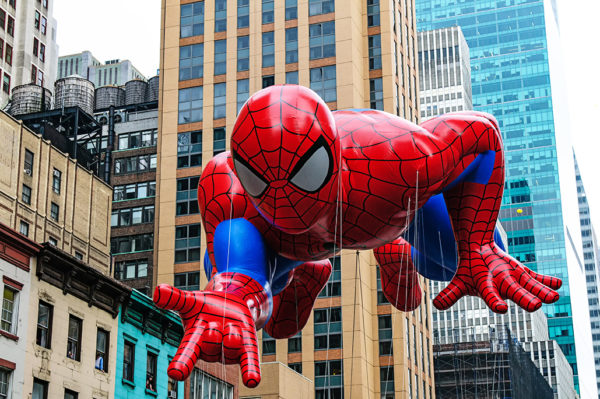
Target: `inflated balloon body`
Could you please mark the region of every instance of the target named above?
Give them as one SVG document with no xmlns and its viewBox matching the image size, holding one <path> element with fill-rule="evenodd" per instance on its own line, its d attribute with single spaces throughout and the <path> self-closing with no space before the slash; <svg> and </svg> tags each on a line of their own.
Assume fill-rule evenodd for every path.
<svg viewBox="0 0 600 399">
<path fill-rule="evenodd" d="M 500 133 L 494 117 L 480 112 L 458 112 L 434 118 L 418 126 L 391 114 L 374 110 L 351 110 L 331 112 L 317 94 L 301 86 L 289 85 L 265 88 L 251 97 L 239 113 L 231 139 L 231 151 L 216 155 L 204 168 L 198 187 L 198 199 L 207 241 L 205 266 L 210 282 L 204 291 L 185 292 L 166 285 L 157 286 L 153 299 L 159 307 L 180 312 L 185 330 L 183 341 L 168 370 L 169 376 L 182 381 L 190 374 L 197 359 L 241 364 L 243 384 L 252 387 L 261 382 L 256 330 L 263 327 L 274 339 L 294 336 L 307 322 L 315 300 L 332 272 L 328 259 L 343 249 L 372 250 L 380 266 L 383 294 L 397 309 L 409 311 L 420 305 L 421 297 L 418 275 L 451 282 L 434 300 L 435 307 L 446 310 L 464 295 L 480 295 L 494 312 L 504 313 L 508 309 L 504 299 L 511 299 L 529 312 L 558 299 L 559 279 L 536 274 L 502 251 L 493 237 L 504 185 L 504 159 Z"/>
</svg>

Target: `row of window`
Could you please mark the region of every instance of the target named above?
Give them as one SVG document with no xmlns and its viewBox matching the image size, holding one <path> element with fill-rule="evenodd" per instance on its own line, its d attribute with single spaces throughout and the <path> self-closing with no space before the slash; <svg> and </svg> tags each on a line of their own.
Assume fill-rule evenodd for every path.
<svg viewBox="0 0 600 399">
<path fill-rule="evenodd" d="M 146 362 L 145 385 L 146 392 L 147 391 L 157 392 L 157 367 L 159 351 L 146 345 Z M 123 357 L 123 376 L 122 378 L 130 384 L 134 384 L 136 355 L 136 345 L 134 341 L 124 340 Z M 168 377 L 168 386 L 169 398 L 177 398 L 178 382 Z"/>
<path fill-rule="evenodd" d="M 157 165 L 157 154 L 145 154 L 134 156 L 121 158 L 117 158 L 115 161 L 114 171 L 115 175 L 125 174 L 132 173 L 141 173 L 149 171 L 155 170 Z"/>
<path fill-rule="evenodd" d="M 147 147 L 156 146 L 157 142 L 157 129 L 152 129 L 150 130 L 139 131 L 120 134 L 118 137 L 118 149 L 120 150 L 133 149 Z"/>
<path fill-rule="evenodd" d="M 111 251 L 113 255 L 118 254 L 132 253 L 136 252 L 153 250 L 153 245 L 154 241 L 152 232 L 147 234 L 142 234 L 129 236 L 119 237 L 115 237 L 111 239 Z"/>
<path fill-rule="evenodd" d="M 180 11 L 180 38 L 202 35 L 204 34 L 204 23 L 205 11 L 204 2 L 197 2 L 186 4 L 181 6 Z M 227 0 L 215 0 L 214 32 L 223 32 L 227 30 Z M 334 0 L 309 0 L 309 16 L 325 14 L 334 12 Z M 237 28 L 248 28 L 250 20 L 249 17 L 250 12 L 249 5 L 249 0 L 237 0 Z M 274 22 L 274 0 L 262 0 L 262 24 L 270 24 Z M 297 0 L 285 0 L 285 20 L 291 20 L 297 19 Z"/>
<path fill-rule="evenodd" d="M 13 17 L 9 15 L 7 15 L 6 11 L 0 9 L 0 29 L 5 30 L 10 36 L 14 36 L 15 25 L 15 21 Z"/>
<path fill-rule="evenodd" d="M 33 54 L 35 57 L 39 57 L 39 59 L 42 63 L 45 62 L 46 45 L 38 40 L 37 38 L 34 38 L 33 45 Z"/>
<path fill-rule="evenodd" d="M 154 221 L 154 205 L 150 205 L 146 206 L 143 206 L 131 208 L 113 209 L 111 216 L 111 227 L 122 227 L 155 222 Z"/>
<path fill-rule="evenodd" d="M 133 200 L 138 199 L 142 199 L 151 197 L 155 197 L 156 193 L 156 181 L 148 181 L 146 182 L 142 182 L 124 185 L 120 185 L 114 186 L 113 191 L 113 201 Z"/>
<path fill-rule="evenodd" d="M 125 280 L 130 279 L 143 278 L 148 276 L 148 263 L 147 259 L 142 259 L 138 260 L 115 262 L 115 278 L 119 280 Z"/>
<path fill-rule="evenodd" d="M 12 66 L 13 54 L 13 47 L 7 43 L 5 44 L 4 40 L 0 39 L 0 59 L 4 58 L 5 62 L 10 66 Z"/>
</svg>

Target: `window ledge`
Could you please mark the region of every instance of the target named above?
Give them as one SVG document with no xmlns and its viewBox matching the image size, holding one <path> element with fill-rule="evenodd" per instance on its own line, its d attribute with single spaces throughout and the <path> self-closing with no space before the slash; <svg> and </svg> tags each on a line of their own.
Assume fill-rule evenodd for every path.
<svg viewBox="0 0 600 399">
<path fill-rule="evenodd" d="M 145 392 L 148 396 L 149 395 L 156 397 L 158 396 L 158 393 L 147 388 L 146 387 Z"/>
<path fill-rule="evenodd" d="M 0 335 L 1 335 L 5 337 L 14 341 L 18 341 L 19 339 L 20 338 L 16 335 L 15 335 L 3 330 L 0 330 Z"/>
<path fill-rule="evenodd" d="M 133 382 L 126 379 L 122 378 L 122 383 L 131 387 L 135 387 L 135 383 L 133 383 Z"/>
</svg>

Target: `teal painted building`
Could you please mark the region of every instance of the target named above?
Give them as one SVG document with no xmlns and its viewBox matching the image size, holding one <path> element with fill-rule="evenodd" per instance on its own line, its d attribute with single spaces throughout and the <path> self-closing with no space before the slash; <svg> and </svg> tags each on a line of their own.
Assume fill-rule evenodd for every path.
<svg viewBox="0 0 600 399">
<path fill-rule="evenodd" d="M 470 49 L 471 76 L 473 109 L 488 112 L 497 118 L 503 136 L 506 153 L 506 182 L 500 218 L 507 233 L 509 252 L 532 270 L 561 278 L 564 286 L 559 290 L 561 297 L 556 304 L 542 306 L 548 317 L 550 338 L 557 341 L 573 369 L 576 387 L 590 388 L 590 392 L 581 391 L 582 397 L 593 397 L 595 389 L 589 387 L 596 381 L 592 372 L 594 365 L 589 353 L 591 349 L 591 334 L 585 301 L 585 278 L 578 245 L 579 228 L 575 188 L 568 122 L 565 118 L 568 112 L 558 45 L 558 28 L 554 0 L 415 0 L 418 31 L 460 26 Z M 420 55 L 419 63 L 440 64 L 447 54 L 431 52 Z"/>
<path fill-rule="evenodd" d="M 151 299 L 138 291 L 133 289 L 130 299 L 122 306 L 119 316 L 116 367 L 115 398 L 123 399 L 156 398 L 184 398 L 184 383 L 171 380 L 166 373 L 169 362 L 174 356 L 183 333 L 183 329 L 179 318 L 176 314 L 158 309 L 153 304 Z"/>
</svg>

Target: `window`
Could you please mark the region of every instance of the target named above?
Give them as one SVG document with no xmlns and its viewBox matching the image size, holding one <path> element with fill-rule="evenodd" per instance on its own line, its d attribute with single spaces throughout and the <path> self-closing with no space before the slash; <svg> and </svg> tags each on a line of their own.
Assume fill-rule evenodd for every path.
<svg viewBox="0 0 600 399">
<path fill-rule="evenodd" d="M 288 353 L 302 352 L 302 340 L 301 331 L 294 336 L 289 338 L 288 341 Z"/>
<path fill-rule="evenodd" d="M 53 190 L 56 194 L 60 194 L 61 190 L 61 183 L 62 175 L 61 171 L 55 168 L 53 170 L 53 181 L 52 186 Z"/>
<path fill-rule="evenodd" d="M 381 38 L 379 34 L 375 35 L 368 36 L 369 52 L 369 69 L 373 70 L 382 69 L 381 58 Z"/>
<path fill-rule="evenodd" d="M 59 215 L 59 205 L 53 202 L 51 202 L 50 216 L 53 220 L 58 221 Z"/>
<path fill-rule="evenodd" d="M 378 315 L 378 324 L 379 346 L 379 356 L 389 356 L 393 355 L 392 336 L 392 322 L 391 315 Z"/>
<path fill-rule="evenodd" d="M 274 31 L 268 32 L 262 32 L 262 67 L 270 67 L 274 65 L 274 59 L 275 61 L 274 55 L 275 51 L 274 36 Z"/>
<path fill-rule="evenodd" d="M 30 151 L 26 149 L 25 151 L 24 164 L 24 173 L 30 176 L 32 176 L 33 170 L 34 156 L 33 152 Z"/>
<path fill-rule="evenodd" d="M 275 83 L 274 75 L 266 75 L 268 76 L 263 76 L 262 83 L 262 88 L 265 88 L 274 85 Z"/>
<path fill-rule="evenodd" d="M 120 134 L 118 137 L 118 149 L 123 150 L 140 148 L 156 146 L 157 142 L 157 129 L 153 129 L 149 130 L 139 131 Z"/>
<path fill-rule="evenodd" d="M 39 11 L 36 10 L 35 12 L 34 27 L 39 30 L 40 26 L 41 15 Z"/>
<path fill-rule="evenodd" d="M 224 82 L 222 83 L 218 83 L 214 84 L 214 96 L 213 117 L 215 119 L 226 118 L 226 83 Z"/>
<path fill-rule="evenodd" d="M 137 259 L 139 260 L 124 261 L 115 263 L 115 278 L 119 280 L 123 280 L 140 278 L 147 277 L 148 273 L 148 261 L 145 259 Z"/>
<path fill-rule="evenodd" d="M 189 224 L 191 225 L 176 226 L 175 249 L 175 263 L 198 261 L 200 260 L 201 232 L 201 224 Z"/>
<path fill-rule="evenodd" d="M 175 380 L 169 377 L 168 380 L 168 398 L 171 399 L 177 399 L 178 395 L 178 381 Z"/>
<path fill-rule="evenodd" d="M 18 313 L 18 291 L 9 287 L 6 285 L 4 286 L 3 295 L 2 308 L 0 320 L 0 329 L 11 334 L 16 334 L 16 325 Z"/>
<path fill-rule="evenodd" d="M 199 210 L 197 198 L 197 192 L 199 180 L 199 176 L 183 178 L 177 180 L 176 209 L 176 216 L 195 214 L 199 214 Z"/>
<path fill-rule="evenodd" d="M 1 38 L 0 40 L 0 58 L 1 60 L 4 56 L 4 42 Z"/>
<path fill-rule="evenodd" d="M 377 78 L 375 79 L 370 79 L 370 108 L 372 109 L 383 110 L 383 95 L 382 78 Z"/>
<path fill-rule="evenodd" d="M 38 71 L 36 66 L 32 64 L 31 71 L 31 83 L 32 83 L 36 84 L 37 80 L 37 73 Z"/>
<path fill-rule="evenodd" d="M 226 40 L 225 39 L 219 40 L 214 41 L 214 75 L 220 75 L 226 73 L 226 63 L 227 59 L 226 52 Z"/>
<path fill-rule="evenodd" d="M 78 393 L 76 392 L 65 388 L 65 392 L 64 399 L 78 399 Z"/>
<path fill-rule="evenodd" d="M 180 35 L 182 38 L 200 35 L 204 35 L 204 1 L 197 2 L 183 5 L 181 5 L 180 11 Z"/>
<path fill-rule="evenodd" d="M 286 63 L 298 63 L 298 31 L 296 27 L 292 28 L 286 29 L 285 33 L 286 39 L 285 43 L 286 49 Z"/>
<path fill-rule="evenodd" d="M 6 44 L 5 49 L 5 60 L 7 64 L 12 66 L 12 61 L 13 47 L 8 44 Z M 10 85 L 10 75 L 9 77 L 5 72 L 4 77 L 8 76 L 8 89 L 9 91 Z"/>
<path fill-rule="evenodd" d="M 297 19 L 297 0 L 285 0 L 285 19 L 288 20 L 292 20 Z"/>
<path fill-rule="evenodd" d="M 153 233 L 149 233 L 147 234 L 143 234 L 119 237 L 115 237 L 111 239 L 111 251 L 113 255 L 116 254 L 131 253 L 145 251 L 149 251 L 153 249 Z"/>
<path fill-rule="evenodd" d="M 327 67 L 313 68 L 310 71 L 310 88 L 320 95 L 325 102 L 332 102 L 337 100 L 336 87 L 336 65 L 326 66 Z"/>
<path fill-rule="evenodd" d="M 266 355 L 275 355 L 276 351 L 276 340 L 270 336 L 268 334 L 265 330 L 263 330 L 262 341 L 262 352 L 263 356 Z"/>
<path fill-rule="evenodd" d="M 26 204 L 30 205 L 31 203 L 31 193 L 32 195 L 31 189 L 30 187 L 24 184 L 23 183 L 22 190 L 22 201 Z"/>
<path fill-rule="evenodd" d="M 380 273 L 380 269 L 378 265 L 377 266 L 376 270 L 377 280 L 377 303 L 378 305 L 385 304 L 389 304 L 389 302 L 385 296 L 382 290 L 381 280 Z"/>
<path fill-rule="evenodd" d="M 131 208 L 122 208 L 113 210 L 111 216 L 111 227 L 122 227 L 143 224 L 154 222 L 154 205 L 149 205 L 147 206 L 143 206 Z"/>
<path fill-rule="evenodd" d="M 148 352 L 147 355 L 146 381 L 146 389 L 156 392 L 156 383 L 157 361 L 157 355 L 154 353 Z"/>
<path fill-rule="evenodd" d="M 53 306 L 42 301 L 40 301 L 38 305 L 38 316 L 37 325 L 36 340 L 36 344 L 42 347 L 49 349 L 51 348 L 51 338 L 52 328 L 53 310 Z"/>
<path fill-rule="evenodd" d="M 291 369 L 300 374 L 302 374 L 302 363 L 300 362 L 296 363 L 289 363 L 288 366 Z"/>
<path fill-rule="evenodd" d="M 249 97 L 249 79 L 241 79 L 237 81 L 237 99 L 236 97 L 237 105 L 237 113 L 238 111 L 238 114 L 242 107 Z"/>
<path fill-rule="evenodd" d="M 333 297 L 341 295 L 341 261 L 339 256 L 336 256 L 332 258 L 331 257 L 330 261 L 332 265 L 332 272 L 330 277 L 327 283 L 323 289 L 319 294 L 319 297 Z"/>
<path fill-rule="evenodd" d="M 186 80 L 199 78 L 203 77 L 203 62 L 204 44 L 202 43 L 180 47 L 179 72 L 179 80 Z"/>
<path fill-rule="evenodd" d="M 380 368 L 380 381 L 381 399 L 394 399 L 394 366 L 384 366 Z"/>
<path fill-rule="evenodd" d="M 291 72 L 286 72 L 286 84 L 299 84 L 298 71 L 289 71 Z"/>
<path fill-rule="evenodd" d="M 37 57 L 38 57 L 39 53 L 39 40 L 36 38 L 34 38 L 33 43 L 33 55 Z"/>
<path fill-rule="evenodd" d="M 315 382 L 316 392 L 315 399 L 339 399 L 343 398 L 343 385 L 342 360 L 331 360 L 327 361 L 315 362 Z"/>
<path fill-rule="evenodd" d="M 194 131 L 192 132 L 178 133 L 178 146 L 177 144 L 178 161 L 177 168 L 197 167 L 202 165 L 202 131 Z"/>
<path fill-rule="evenodd" d="M 269 24 L 274 22 L 274 0 L 262 0 L 262 24 Z"/>
<path fill-rule="evenodd" d="M 334 12 L 334 0 L 309 0 L 309 14 L 310 16 L 329 13 Z"/>
<path fill-rule="evenodd" d="M 98 328 L 97 333 L 96 349 L 95 364 L 94 363 L 95 369 L 100 370 L 106 372 L 108 371 L 108 363 L 109 333 L 102 329 Z"/>
<path fill-rule="evenodd" d="M 249 0 L 238 0 L 237 21 L 237 27 L 240 28 L 245 28 L 249 27 Z"/>
<path fill-rule="evenodd" d="M 179 289 L 183 290 L 194 291 L 201 290 L 199 285 L 200 281 L 200 272 L 196 271 L 195 272 L 179 273 L 174 274 L 174 286 Z"/>
<path fill-rule="evenodd" d="M 57 246 L 58 244 L 58 240 L 55 238 L 51 236 L 48 239 L 48 243 L 54 246 Z"/>
<path fill-rule="evenodd" d="M 20 233 L 25 236 L 28 236 L 29 232 L 29 225 L 27 222 L 21 221 L 20 224 Z"/>
<path fill-rule="evenodd" d="M 43 6 L 44 8 L 48 9 L 48 0 L 42 0 Z"/>
<path fill-rule="evenodd" d="M 45 44 L 41 43 L 40 44 L 40 51 L 39 58 L 41 62 L 45 62 L 45 48 L 46 48 Z"/>
<path fill-rule="evenodd" d="M 331 57 L 335 56 L 335 21 L 322 22 L 324 23 L 312 24 L 309 27 L 309 35 L 310 59 L 318 59 Z"/>
<path fill-rule="evenodd" d="M 0 26 L 4 31 L 6 24 L 6 13 L 5 11 L 0 9 Z"/>
<path fill-rule="evenodd" d="M 214 128 L 213 133 L 213 155 L 216 155 L 226 150 L 226 135 L 225 128 Z"/>
<path fill-rule="evenodd" d="M 142 182 L 133 184 L 123 185 L 114 186 L 113 190 L 113 201 L 118 201 L 147 198 L 155 196 L 155 188 L 156 184 L 155 181 L 150 181 L 148 182 Z"/>
<path fill-rule="evenodd" d="M 10 16 L 8 16 L 7 28 L 7 32 L 10 36 L 14 36 L 14 27 L 15 23 L 14 22 L 14 18 Z"/>
<path fill-rule="evenodd" d="M 68 335 L 67 348 L 67 357 L 71 359 L 79 361 L 81 354 L 81 344 L 82 320 L 72 315 L 69 315 Z"/>
<path fill-rule="evenodd" d="M 245 71 L 249 70 L 249 36 L 239 36 L 237 39 L 237 71 Z"/>
<path fill-rule="evenodd" d="M 36 378 L 34 378 L 32 393 L 32 399 L 47 399 L 48 397 L 48 382 L 40 380 Z"/>
<path fill-rule="evenodd" d="M 126 340 L 124 343 L 123 356 L 123 379 L 128 381 L 133 382 L 134 378 L 134 372 L 135 350 L 135 344 Z"/>
<path fill-rule="evenodd" d="M 0 399 L 8 399 L 11 392 L 11 378 L 12 370 L 11 370 L 4 368 L 0 368 Z"/>
<path fill-rule="evenodd" d="M 154 170 L 156 169 L 156 161 L 157 157 L 156 154 L 145 154 L 136 156 L 120 158 L 115 159 L 114 173 L 117 175 L 132 173 L 141 173 Z"/>
<path fill-rule="evenodd" d="M 41 18 L 41 25 L 40 30 L 43 35 L 46 35 L 47 31 L 47 18 L 43 16 Z"/>
<path fill-rule="evenodd" d="M 224 399 L 233 399 L 233 386 L 202 371 L 196 368 L 195 367 L 191 374 L 190 381 L 190 392 L 189 399 L 196 399 L 215 398 Z"/>
<path fill-rule="evenodd" d="M 380 11 L 379 0 L 367 0 L 367 17 L 368 27 L 379 26 L 380 24 Z"/>
<path fill-rule="evenodd" d="M 16 0 L 9 0 L 8 2 L 9 4 L 12 8 L 16 8 Z"/>
<path fill-rule="evenodd" d="M 337 349 L 342 347 L 342 333 L 341 310 L 340 306 L 335 308 L 315 309 L 314 314 L 314 346 L 315 350 Z"/>
<path fill-rule="evenodd" d="M 227 0 L 215 0 L 214 4 L 215 6 L 215 32 L 222 32 L 226 31 L 227 27 Z"/>
<path fill-rule="evenodd" d="M 79 260 L 83 260 L 83 254 L 81 252 L 75 251 L 75 258 Z"/>
</svg>

